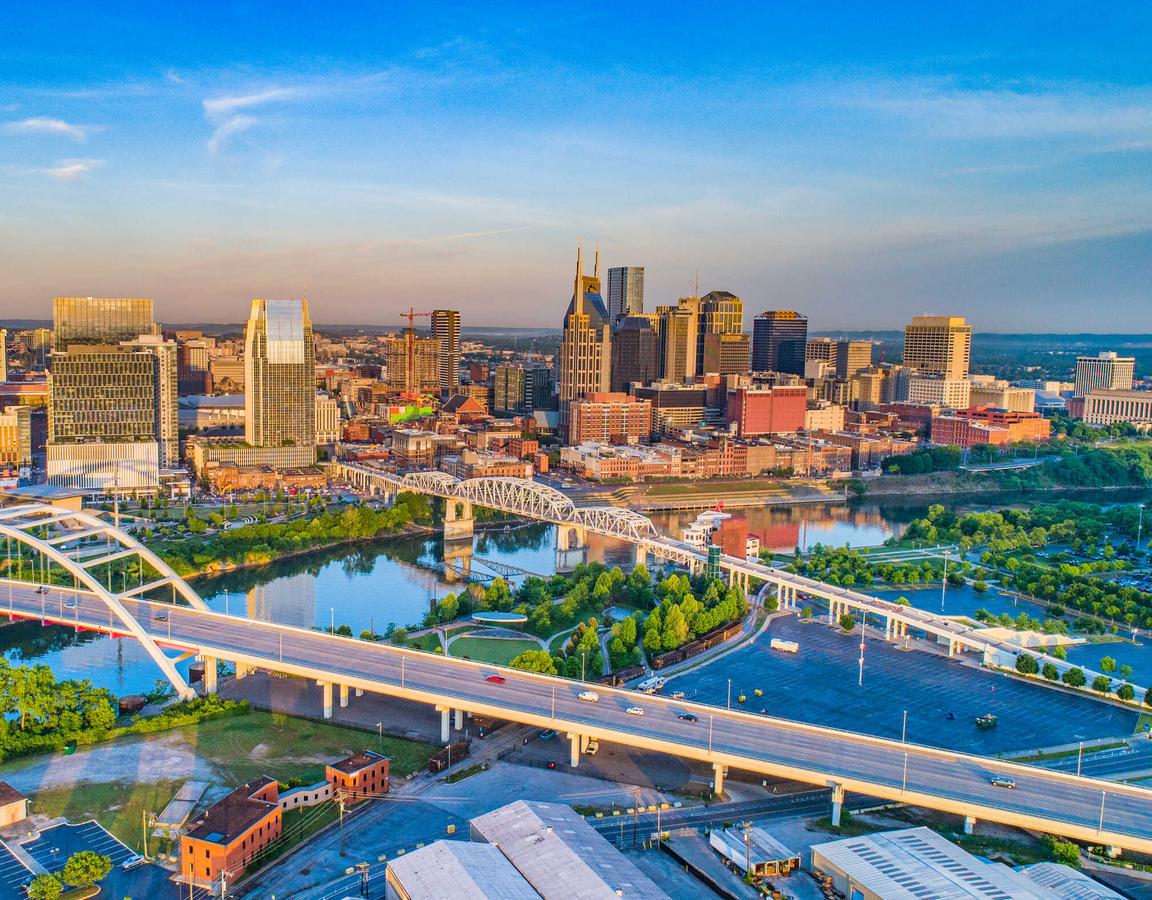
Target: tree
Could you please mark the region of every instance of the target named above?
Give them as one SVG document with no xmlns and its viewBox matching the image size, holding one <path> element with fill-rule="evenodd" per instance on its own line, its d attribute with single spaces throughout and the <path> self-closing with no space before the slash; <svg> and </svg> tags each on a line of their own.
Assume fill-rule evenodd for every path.
<svg viewBox="0 0 1152 900">
<path fill-rule="evenodd" d="M 664 650 L 674 650 L 688 641 L 689 629 L 688 624 L 680 607 L 673 606 L 666 617 L 661 642 Z"/>
<path fill-rule="evenodd" d="M 850 632 L 855 628 L 856 622 L 853 616 L 847 613 L 840 616 L 839 623 L 840 627 L 846 632 Z"/>
<path fill-rule="evenodd" d="M 1064 672 L 1061 680 L 1066 684 L 1072 687 L 1083 687 L 1086 683 L 1086 678 L 1083 670 L 1077 667 L 1072 667 Z"/>
<path fill-rule="evenodd" d="M 557 668 L 550 654 L 544 650 L 527 650 L 512 659 L 509 665 L 513 668 L 525 671 L 551 675 L 557 674 Z"/>
<path fill-rule="evenodd" d="M 1022 653 L 1017 656 L 1015 663 L 1016 670 L 1022 674 L 1027 675 L 1035 675 L 1039 670 L 1039 666 L 1036 658 L 1026 653 Z"/>
<path fill-rule="evenodd" d="M 1054 860 L 1058 863 L 1073 867 L 1079 867 L 1079 862 L 1080 854 L 1078 845 L 1070 841 L 1064 841 L 1052 838 L 1050 841 L 1050 847 Z"/>
<path fill-rule="evenodd" d="M 1106 656 L 1101 659 L 1100 666 L 1101 670 L 1106 673 L 1114 673 L 1117 668 L 1117 663 L 1115 659 L 1109 656 Z"/>
<path fill-rule="evenodd" d="M 1134 697 L 1134 689 L 1132 685 L 1126 683 L 1119 686 L 1116 692 L 1118 698 L 1125 701 L 1131 701 Z"/>
<path fill-rule="evenodd" d="M 1051 655 L 1055 658 L 1062 661 L 1066 660 L 1067 656 L 1065 648 L 1061 645 L 1058 644 L 1052 648 Z"/>
<path fill-rule="evenodd" d="M 40 874 L 28 885 L 27 894 L 29 900 L 57 900 L 63 892 L 63 886 L 57 877 L 51 874 Z"/>
<path fill-rule="evenodd" d="M 65 864 L 62 873 L 63 882 L 71 887 L 82 888 L 92 886 L 107 876 L 111 870 L 112 865 L 110 857 L 88 850 L 75 852 Z"/>
<path fill-rule="evenodd" d="M 1041 671 L 1042 676 L 1047 680 L 1052 681 L 1059 681 L 1059 673 L 1057 667 L 1052 662 L 1047 662 L 1043 664 Z"/>
<path fill-rule="evenodd" d="M 1091 687 L 1095 691 L 1104 694 L 1108 694 L 1111 687 L 1111 682 L 1107 675 L 1098 675 L 1093 679 Z"/>
<path fill-rule="evenodd" d="M 1119 673 L 1121 677 L 1128 678 L 1132 676 L 1133 670 L 1131 665 L 1124 664 L 1119 666 Z"/>
</svg>

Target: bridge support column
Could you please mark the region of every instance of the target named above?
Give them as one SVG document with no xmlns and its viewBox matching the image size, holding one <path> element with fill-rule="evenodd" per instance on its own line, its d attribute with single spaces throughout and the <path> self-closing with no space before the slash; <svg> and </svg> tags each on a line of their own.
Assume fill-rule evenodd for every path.
<svg viewBox="0 0 1152 900">
<path fill-rule="evenodd" d="M 646 565 L 647 559 L 647 552 L 642 545 L 638 544 L 634 546 L 634 557 L 633 562 L 634 566 Z"/>
<path fill-rule="evenodd" d="M 558 572 L 571 572 L 578 565 L 587 561 L 587 538 L 586 531 L 580 526 L 562 524 L 557 526 L 556 567 Z"/>
<path fill-rule="evenodd" d="M 217 689 L 217 661 L 215 657 L 208 656 L 204 656 L 203 661 L 204 665 L 203 692 L 205 696 L 216 693 Z"/>
<path fill-rule="evenodd" d="M 959 644 L 954 640 L 949 638 L 948 645 L 948 656 L 951 657 L 955 656 L 959 649 Z"/>
<path fill-rule="evenodd" d="M 832 785 L 832 803 L 831 824 L 835 827 L 840 827 L 841 822 L 842 810 L 845 797 L 845 792 L 843 786 L 837 783 Z"/>
<path fill-rule="evenodd" d="M 322 682 L 322 696 L 323 718 L 328 719 L 332 718 L 333 710 L 333 694 L 331 682 Z"/>
<path fill-rule="evenodd" d="M 471 502 L 450 498 L 446 500 L 443 530 L 444 529 L 444 540 L 452 540 L 471 539 L 474 533 L 474 516 Z"/>
<path fill-rule="evenodd" d="M 829 603 L 828 622 L 830 625 L 835 623 L 837 619 L 837 604 L 835 600 L 830 600 Z"/>
<path fill-rule="evenodd" d="M 347 708 L 349 704 L 349 686 L 345 684 L 341 684 L 339 687 L 339 704 L 340 708 Z"/>
<path fill-rule="evenodd" d="M 973 834 L 976 822 L 976 816 L 966 815 L 964 819 L 963 829 L 964 833 L 969 835 Z"/>
<path fill-rule="evenodd" d="M 463 729 L 464 725 L 464 711 L 458 708 L 454 710 L 454 720 L 453 727 L 457 730 Z"/>
<path fill-rule="evenodd" d="M 450 728 L 451 724 L 450 718 L 451 712 L 450 707 L 436 707 L 436 709 L 441 715 L 441 731 L 440 738 L 442 743 L 449 743 L 451 736 Z"/>
<path fill-rule="evenodd" d="M 714 785 L 713 787 L 714 795 L 718 797 L 722 796 L 724 792 L 724 782 L 726 767 L 723 763 L 714 763 L 713 767 L 714 773 Z"/>
<path fill-rule="evenodd" d="M 570 766 L 574 768 L 578 766 L 583 746 L 583 736 L 576 733 L 569 733 L 568 735 L 570 742 Z"/>
</svg>

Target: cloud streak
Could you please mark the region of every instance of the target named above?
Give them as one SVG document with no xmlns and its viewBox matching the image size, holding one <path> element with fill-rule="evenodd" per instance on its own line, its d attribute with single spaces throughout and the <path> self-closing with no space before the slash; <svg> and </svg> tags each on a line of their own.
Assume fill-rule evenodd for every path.
<svg viewBox="0 0 1152 900">
<path fill-rule="evenodd" d="M 267 104 L 294 100 L 306 95 L 302 89 L 293 87 L 275 87 L 252 93 L 210 98 L 201 102 L 205 117 L 213 126 L 213 132 L 206 144 L 211 155 L 218 155 L 236 135 L 249 130 L 259 123 L 258 118 L 245 112 Z"/>
<path fill-rule="evenodd" d="M 105 164 L 105 160 L 99 159 L 64 159 L 57 162 L 54 166 L 35 170 L 38 173 L 62 182 L 74 182 L 83 178 Z"/>
<path fill-rule="evenodd" d="M 70 123 L 62 119 L 47 117 L 33 117 L 18 121 L 7 123 L 3 126 L 4 133 L 19 135 L 53 135 L 67 137 L 78 142 L 85 141 L 90 131 L 88 127 Z"/>
</svg>

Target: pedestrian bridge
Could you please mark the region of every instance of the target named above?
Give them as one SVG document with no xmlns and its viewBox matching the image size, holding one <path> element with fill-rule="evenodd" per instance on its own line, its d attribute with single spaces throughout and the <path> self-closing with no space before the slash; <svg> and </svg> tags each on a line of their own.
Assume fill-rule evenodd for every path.
<svg viewBox="0 0 1152 900">
<path fill-rule="evenodd" d="M 721 795 L 728 767 L 831 788 L 835 820 L 847 791 L 962 815 L 968 828 L 979 818 L 1049 832 L 1099 844 L 1152 853 L 1152 791 L 1002 761 L 613 688 L 597 686 L 598 703 L 581 702 L 583 683 L 214 612 L 161 560 L 122 531 L 91 515 L 39 506 L 0 510 L 0 533 L 6 537 L 7 578 L 0 579 L 0 614 L 134 638 L 159 656 L 153 657 L 184 697 L 192 693 L 175 668 L 176 660 L 197 656 L 205 661 L 205 691 L 216 689 L 217 659 L 233 662 L 239 678 L 258 668 L 316 681 L 323 689 L 326 715 L 331 715 L 334 693 L 343 707 L 365 691 L 432 705 L 441 713 L 442 738 L 447 741 L 471 713 L 567 733 L 574 767 L 592 738 L 702 761 L 713 767 L 715 792 Z M 1018 788 L 1009 792 L 990 783 L 995 775 L 1013 778 Z M 487 679 L 497 668 L 504 677 L 498 684 Z M 641 717 L 628 712 L 630 706 L 644 709 Z M 695 721 L 680 718 L 691 711 Z"/>
</svg>

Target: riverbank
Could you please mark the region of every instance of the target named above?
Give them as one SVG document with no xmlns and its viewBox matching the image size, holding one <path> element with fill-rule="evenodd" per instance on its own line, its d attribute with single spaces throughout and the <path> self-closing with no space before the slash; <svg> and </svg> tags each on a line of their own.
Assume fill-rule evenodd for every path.
<svg viewBox="0 0 1152 900">
<path fill-rule="evenodd" d="M 1150 489 L 1131 485 L 1091 486 L 1074 486 L 1054 484 L 1022 487 L 1016 484 L 1002 482 L 992 473 L 982 475 L 954 472 L 936 472 L 920 475 L 884 475 L 864 480 L 866 491 L 860 499 L 872 499 L 914 496 L 921 499 L 929 499 L 934 496 L 947 497 L 980 496 L 995 494 L 1035 495 L 1114 493 L 1147 493 Z"/>
</svg>

